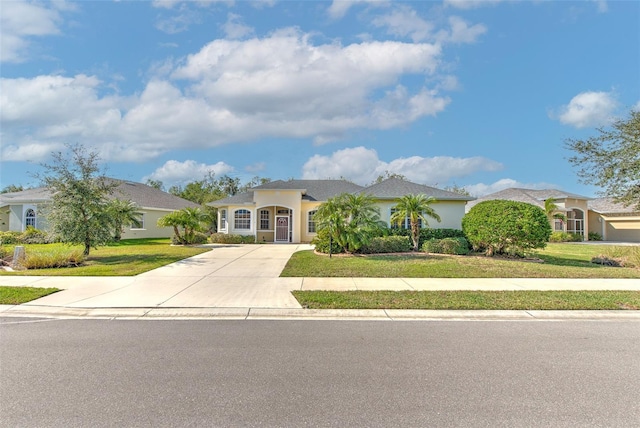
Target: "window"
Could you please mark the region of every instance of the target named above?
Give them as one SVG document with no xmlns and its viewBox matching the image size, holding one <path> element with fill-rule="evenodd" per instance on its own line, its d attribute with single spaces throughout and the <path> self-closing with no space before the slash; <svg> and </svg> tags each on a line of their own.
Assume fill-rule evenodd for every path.
<svg viewBox="0 0 640 428">
<path fill-rule="evenodd" d="M 260 229 L 263 230 L 269 230 L 269 222 L 270 214 L 269 210 L 261 210 L 260 213 Z"/>
<path fill-rule="evenodd" d="M 35 228 L 36 226 L 36 214 L 34 210 L 32 209 L 28 209 L 25 213 L 25 227 L 31 227 Z"/>
<path fill-rule="evenodd" d="M 314 219 L 314 216 L 317 212 L 317 210 L 313 210 L 315 211 L 310 211 L 308 214 L 308 233 L 316 233 L 316 223 Z"/>
<path fill-rule="evenodd" d="M 222 230 L 226 230 L 227 228 L 227 211 L 226 209 L 222 209 L 221 211 L 220 209 L 220 229 Z"/>
<path fill-rule="evenodd" d="M 144 214 L 142 214 L 137 221 L 134 220 L 131 225 L 131 229 L 144 229 Z"/>
<path fill-rule="evenodd" d="M 236 211 L 235 210 L 234 219 L 234 228 L 237 229 L 246 229 L 246 230 L 250 229 L 251 217 L 251 212 L 245 209 L 241 209 Z"/>
<path fill-rule="evenodd" d="M 560 219 L 555 219 L 554 222 L 554 230 L 556 231 L 560 231 L 560 232 L 564 231 L 564 224 L 562 220 Z"/>
<path fill-rule="evenodd" d="M 402 223 L 401 222 L 399 226 L 397 223 L 391 223 L 391 228 L 411 229 L 410 228 L 411 226 L 409 217 L 407 216 Z M 418 226 L 421 230 L 422 226 L 422 219 L 418 217 Z M 396 212 L 396 208 L 392 208 L 390 213 L 392 217 L 395 212 Z"/>
</svg>

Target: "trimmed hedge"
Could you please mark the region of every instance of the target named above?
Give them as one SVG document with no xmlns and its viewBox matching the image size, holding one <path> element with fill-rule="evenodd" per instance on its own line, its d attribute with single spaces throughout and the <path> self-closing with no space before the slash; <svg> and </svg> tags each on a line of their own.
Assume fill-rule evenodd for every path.
<svg viewBox="0 0 640 428">
<path fill-rule="evenodd" d="M 209 239 L 211 243 L 228 244 L 255 244 L 255 237 L 251 235 L 252 236 L 239 235 L 235 234 L 213 233 Z"/>
<path fill-rule="evenodd" d="M 460 237 L 455 238 L 431 239 L 425 242 L 420 251 L 431 253 L 444 254 L 465 255 L 469 254 L 470 245 L 466 238 Z"/>
<path fill-rule="evenodd" d="M 552 230 L 545 212 L 539 207 L 527 203 L 504 200 L 489 200 L 477 204 L 462 218 L 462 229 L 475 251 L 484 251 L 486 255 L 491 256 L 495 254 L 505 254 L 523 256 L 526 251 L 536 248 L 544 248 L 550 238 Z"/>
<path fill-rule="evenodd" d="M 549 242 L 559 243 L 560 242 L 582 242 L 583 240 L 582 235 L 576 233 L 560 232 L 553 232 L 549 238 Z"/>
<path fill-rule="evenodd" d="M 449 229 L 445 228 L 443 229 L 424 228 L 420 229 L 419 244 L 420 249 L 426 241 L 433 239 L 458 238 L 464 238 L 465 236 L 464 232 L 459 229 Z M 390 228 L 385 230 L 385 234 L 393 236 L 403 236 L 410 237 L 411 232 L 409 229 L 397 228 Z"/>
<path fill-rule="evenodd" d="M 412 247 L 410 239 L 404 236 L 386 236 L 382 237 L 375 237 L 371 239 L 369 243 L 360 248 L 359 252 L 363 254 L 395 253 L 411 251 Z"/>
</svg>

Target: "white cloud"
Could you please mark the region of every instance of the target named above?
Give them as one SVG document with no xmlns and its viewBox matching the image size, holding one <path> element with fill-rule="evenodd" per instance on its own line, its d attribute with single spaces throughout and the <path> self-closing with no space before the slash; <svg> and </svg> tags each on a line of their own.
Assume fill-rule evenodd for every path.
<svg viewBox="0 0 640 428">
<path fill-rule="evenodd" d="M 60 34 L 60 25 L 62 21 L 60 10 L 72 10 L 72 7 L 63 2 L 44 5 L 39 3 L 24 1 L 2 1 L 2 12 L 0 16 L 0 61 L 17 63 L 27 61 L 29 54 L 29 48 L 33 37 L 41 37 Z"/>
<path fill-rule="evenodd" d="M 370 183 L 385 172 L 402 174 L 409 180 L 414 182 L 444 187 L 450 180 L 472 174 L 479 171 L 494 171 L 501 170 L 503 166 L 498 162 L 481 157 L 458 158 L 442 156 L 428 158 L 417 156 L 406 158 L 400 158 L 387 162 L 380 160 L 376 151 L 362 147 L 357 147 L 336 151 L 331 156 L 314 155 L 303 166 L 302 177 L 306 179 L 316 179 L 344 177 L 360 184 L 366 184 Z"/>
<path fill-rule="evenodd" d="M 365 4 L 382 5 L 388 2 L 381 0 L 333 0 L 331 5 L 327 11 L 330 17 L 334 19 L 340 19 L 344 17 L 351 7 L 357 4 Z"/>
<path fill-rule="evenodd" d="M 594 1 L 596 3 L 598 12 L 601 13 L 606 13 L 608 10 L 608 5 L 607 0 L 591 0 Z"/>
<path fill-rule="evenodd" d="M 227 174 L 234 171 L 233 167 L 223 162 L 218 162 L 212 165 L 203 164 L 193 160 L 187 160 L 182 162 L 174 160 L 168 160 L 165 164 L 158 168 L 151 174 L 142 178 L 142 181 L 145 182 L 150 179 L 162 181 L 165 186 L 170 186 L 174 184 L 182 184 L 202 179 L 212 173 L 218 176 Z"/>
<path fill-rule="evenodd" d="M 396 8 L 392 11 L 381 15 L 372 20 L 372 24 L 378 27 L 386 27 L 388 33 L 396 36 L 409 37 L 415 42 L 427 40 L 429 39 L 434 29 L 434 25 L 420 17 L 415 10 L 407 6 L 403 5 Z"/>
<path fill-rule="evenodd" d="M 539 183 L 524 183 L 508 178 L 503 178 L 491 184 L 480 183 L 469 185 L 465 185 L 464 187 L 473 197 L 479 197 L 500 191 L 509 188 L 543 189 L 552 189 L 561 188 L 557 185 L 543 182 Z"/>
<path fill-rule="evenodd" d="M 175 34 L 186 31 L 193 24 L 201 23 L 199 14 L 197 12 L 188 10 L 167 18 L 161 19 L 156 22 L 156 28 L 161 31 L 168 34 Z"/>
<path fill-rule="evenodd" d="M 493 6 L 506 0 L 444 0 L 444 5 L 459 9 L 474 9 L 487 6 Z"/>
<path fill-rule="evenodd" d="M 594 127 L 603 125 L 610 122 L 614 116 L 615 112 L 618 107 L 618 103 L 613 93 L 607 92 L 582 92 L 571 99 L 568 105 L 561 107 L 557 118 L 564 124 L 573 126 L 577 128 Z M 554 115 L 552 112 L 551 116 L 553 119 Z"/>
<path fill-rule="evenodd" d="M 267 166 L 265 162 L 256 162 L 256 163 L 249 165 L 247 165 L 244 169 L 248 172 L 253 173 L 257 173 L 265 170 Z"/>
<path fill-rule="evenodd" d="M 242 23 L 241 16 L 237 15 L 229 12 L 227 21 L 221 26 L 226 35 L 230 39 L 241 39 L 254 34 L 254 29 Z"/>
<path fill-rule="evenodd" d="M 441 47 L 430 43 L 365 42 L 344 46 L 338 43 L 312 45 L 309 35 L 288 28 L 264 38 L 241 41 L 216 40 L 179 62 L 169 60 L 155 68 L 163 71 L 148 82 L 143 91 L 129 96 L 103 95 L 111 85 L 92 76 L 39 76 L 32 78 L 0 79 L 0 106 L 2 114 L 3 151 L 26 144 L 41 144 L 45 146 L 72 141 L 93 145 L 105 160 L 126 161 L 150 160 L 167 151 L 183 148 L 209 148 L 223 144 L 269 138 L 311 139 L 318 143 L 336 140 L 357 129 L 387 129 L 404 126 L 427 116 L 434 116 L 445 109 L 450 99 L 422 83 L 406 86 L 402 80 L 409 75 L 429 77 L 430 81 L 439 81 Z"/>
<path fill-rule="evenodd" d="M 475 43 L 478 37 L 483 34 L 486 33 L 487 29 L 483 24 L 476 24 L 471 26 L 462 18 L 455 16 L 451 16 L 448 20 L 451 27 L 450 32 L 444 32 L 440 33 L 440 37 L 443 42 L 448 42 L 461 44 L 462 43 Z"/>
</svg>

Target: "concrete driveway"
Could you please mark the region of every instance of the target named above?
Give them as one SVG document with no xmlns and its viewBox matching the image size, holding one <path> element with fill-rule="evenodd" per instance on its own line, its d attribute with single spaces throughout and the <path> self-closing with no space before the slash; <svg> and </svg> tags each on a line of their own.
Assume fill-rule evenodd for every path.
<svg viewBox="0 0 640 428">
<path fill-rule="evenodd" d="M 302 278 L 278 278 L 280 273 L 294 252 L 313 248 L 308 245 L 230 245 L 226 246 L 214 246 L 211 251 L 132 277 L 0 277 L 2 285 L 45 287 L 55 287 L 65 290 L 28 303 L 21 306 L 49 306 L 73 308 L 176 308 L 180 307 L 199 308 L 215 307 L 220 308 L 254 307 L 263 308 L 301 308 L 289 291 L 300 287 Z"/>
</svg>

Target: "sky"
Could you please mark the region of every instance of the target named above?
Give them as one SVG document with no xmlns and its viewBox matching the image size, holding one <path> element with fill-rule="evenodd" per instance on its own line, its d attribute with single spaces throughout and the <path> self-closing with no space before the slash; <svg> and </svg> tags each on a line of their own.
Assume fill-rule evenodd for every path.
<svg viewBox="0 0 640 428">
<path fill-rule="evenodd" d="M 237 177 L 244 183 L 257 176 L 275 180 L 344 178 L 365 186 L 384 173 L 401 174 L 411 181 L 441 188 L 452 186 L 464 187 L 476 197 L 510 187 L 555 188 L 591 197 L 601 190 L 580 183 L 564 142 L 588 137 L 640 107 L 640 1 L 462 1 L 201 1 L 0 1 L 0 189 L 9 185 L 38 186 L 37 176 L 54 152 L 66 152 L 69 144 L 79 144 L 97 153 L 107 176 L 138 182 L 160 180 L 166 188 L 202 179 L 209 173 Z"/>
</svg>

